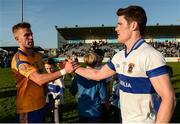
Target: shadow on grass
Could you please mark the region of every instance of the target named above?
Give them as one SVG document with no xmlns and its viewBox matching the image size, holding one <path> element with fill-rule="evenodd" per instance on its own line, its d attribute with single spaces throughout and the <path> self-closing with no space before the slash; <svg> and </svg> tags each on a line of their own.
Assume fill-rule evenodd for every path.
<svg viewBox="0 0 180 124">
<path fill-rule="evenodd" d="M 77 111 L 76 110 L 77 106 L 76 102 L 72 102 L 65 104 L 63 114 L 64 112 L 63 118 L 63 122 L 70 123 L 77 123 L 78 122 L 78 118 Z M 72 111 L 73 110 L 75 111 Z"/>
<path fill-rule="evenodd" d="M 78 115 L 74 115 L 67 118 L 65 118 L 64 117 L 63 122 L 68 123 L 77 123 L 78 121 Z"/>
<path fill-rule="evenodd" d="M 12 87 L 1 87 L 0 90 L 13 89 L 16 87 L 14 86 Z"/>
<path fill-rule="evenodd" d="M 9 97 L 16 96 L 16 90 L 14 88 L 14 90 L 0 91 L 0 98 L 4 98 Z"/>
<path fill-rule="evenodd" d="M 8 115 L 4 117 L 1 117 L 0 115 L 0 123 L 17 123 L 17 114 L 12 114 L 14 115 Z"/>
<path fill-rule="evenodd" d="M 171 120 L 171 123 L 179 123 L 180 121 L 180 93 L 176 93 L 177 102 L 175 110 Z M 179 98 L 179 99 L 178 100 L 178 98 Z"/>
<path fill-rule="evenodd" d="M 78 118 L 77 114 L 75 110 L 76 109 L 75 106 L 76 108 L 76 103 L 74 102 L 70 102 L 72 103 L 68 103 L 64 105 L 63 109 L 61 109 L 61 111 L 63 114 L 62 121 L 61 119 L 62 123 L 77 123 L 78 122 Z M 50 111 L 46 110 L 45 115 L 45 122 L 48 123 L 52 123 L 52 116 Z"/>
<path fill-rule="evenodd" d="M 180 79 L 173 79 L 172 82 L 173 84 L 178 83 L 180 82 Z"/>
<path fill-rule="evenodd" d="M 180 121 L 180 93 L 178 92 L 176 92 L 176 97 L 177 101 L 175 110 L 171 120 L 172 123 L 179 123 Z M 178 78 L 177 79 L 173 79 L 172 82 L 174 84 L 176 84 L 180 82 L 180 79 Z M 179 77 L 180 77 L 180 76 L 179 72 L 178 74 L 173 75 L 173 77 Z M 178 86 L 177 88 L 173 88 L 176 90 L 180 89 L 179 88 Z"/>
<path fill-rule="evenodd" d="M 173 77 L 175 77 L 180 76 L 180 74 L 174 74 Z"/>
</svg>

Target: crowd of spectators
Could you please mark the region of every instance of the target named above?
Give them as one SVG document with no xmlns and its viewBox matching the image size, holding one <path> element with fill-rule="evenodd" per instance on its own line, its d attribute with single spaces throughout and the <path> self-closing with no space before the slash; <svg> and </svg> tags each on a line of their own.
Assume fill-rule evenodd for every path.
<svg viewBox="0 0 180 124">
<path fill-rule="evenodd" d="M 180 42 L 172 41 L 159 42 L 155 41 L 157 42 L 149 42 L 153 47 L 162 53 L 164 57 L 180 57 Z"/>
<path fill-rule="evenodd" d="M 65 45 L 61 48 L 57 50 L 57 57 L 74 56 L 79 57 L 83 57 L 85 54 L 91 52 L 89 51 L 94 51 L 96 49 L 102 49 L 104 51 L 105 55 L 105 57 L 109 57 L 109 58 L 113 56 L 116 52 L 124 48 L 124 46 L 117 43 L 112 43 L 102 42 L 104 41 L 98 42 L 94 41 L 94 42 L 86 44 L 81 43 L 73 44 L 67 44 Z"/>
<path fill-rule="evenodd" d="M 0 67 L 9 67 L 11 63 L 11 62 L 14 52 L 11 51 L 11 52 L 1 50 L 0 53 Z"/>
<path fill-rule="evenodd" d="M 99 42 L 98 42 L 95 41 L 90 44 L 84 44 L 80 43 L 74 44 L 67 44 L 62 47 L 64 48 L 59 49 L 57 53 L 57 56 L 60 57 L 69 56 L 73 56 L 82 57 L 87 53 L 94 50 L 95 49 L 102 49 L 104 51 L 105 55 L 105 57 L 111 58 L 116 52 L 121 50 L 125 47 L 123 45 L 116 43 L 115 43 Z M 164 57 L 180 57 L 180 42 L 170 41 L 161 42 L 155 41 L 157 42 L 149 42 L 153 47 L 162 53 Z"/>
<path fill-rule="evenodd" d="M 98 41 L 94 41 L 94 42 L 86 44 L 82 43 L 66 44 L 61 48 L 57 49 L 56 55 L 49 55 L 48 52 L 45 52 L 44 55 L 46 57 L 52 56 L 57 57 L 71 57 L 73 58 L 82 57 L 87 53 L 94 50 L 95 49 L 101 49 L 103 50 L 105 54 L 104 55 L 105 57 L 110 58 L 117 52 L 123 49 L 124 47 L 124 45 L 117 43 L 109 43 L 102 41 L 96 42 Z M 161 42 L 156 41 L 154 42 L 147 42 L 150 44 L 156 49 L 162 53 L 164 57 L 180 57 L 180 42 L 173 41 L 169 41 Z M 0 67 L 8 67 L 10 66 L 12 57 L 14 52 L 13 51 L 7 52 L 7 51 L 5 52 L 1 50 L 0 53 Z"/>
</svg>

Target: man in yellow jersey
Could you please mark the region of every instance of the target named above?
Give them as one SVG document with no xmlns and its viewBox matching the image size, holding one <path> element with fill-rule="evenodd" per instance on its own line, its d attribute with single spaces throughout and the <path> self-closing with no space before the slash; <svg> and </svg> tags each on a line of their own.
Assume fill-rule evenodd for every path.
<svg viewBox="0 0 180 124">
<path fill-rule="evenodd" d="M 33 50 L 34 45 L 33 34 L 31 30 L 31 26 L 30 24 L 26 22 L 22 22 L 17 24 L 13 26 L 12 30 L 14 37 L 17 42 L 19 46 L 19 48 L 17 52 L 14 56 L 12 60 L 11 66 L 12 70 L 15 75 L 16 79 L 16 88 L 17 92 L 16 97 L 16 110 L 18 114 L 18 118 L 20 123 L 36 123 L 34 122 L 40 123 L 44 122 L 44 115 L 45 97 L 43 84 L 45 84 L 58 78 L 66 74 L 66 73 L 70 73 L 73 71 L 72 67 L 74 63 L 72 61 L 68 60 L 65 65 L 65 68 L 59 71 L 53 72 L 55 73 L 42 74 L 43 66 L 42 57 L 41 59 L 41 54 Z"/>
</svg>

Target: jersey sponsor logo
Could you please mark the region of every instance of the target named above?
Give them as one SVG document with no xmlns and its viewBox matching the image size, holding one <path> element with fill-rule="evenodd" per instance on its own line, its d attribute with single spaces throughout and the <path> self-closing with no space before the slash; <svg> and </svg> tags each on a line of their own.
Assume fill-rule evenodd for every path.
<svg viewBox="0 0 180 124">
<path fill-rule="evenodd" d="M 123 87 L 131 88 L 131 84 L 127 82 L 125 82 L 121 80 L 120 83 L 120 85 L 125 86 Z"/>
<path fill-rule="evenodd" d="M 128 66 L 128 73 L 132 73 L 133 71 L 133 67 L 134 69 L 135 65 L 134 63 L 130 63 Z"/>
</svg>

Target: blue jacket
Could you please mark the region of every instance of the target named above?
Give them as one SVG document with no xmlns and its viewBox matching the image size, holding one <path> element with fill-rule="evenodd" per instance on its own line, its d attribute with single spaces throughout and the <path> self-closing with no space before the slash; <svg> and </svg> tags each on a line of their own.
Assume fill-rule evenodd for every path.
<svg viewBox="0 0 180 124">
<path fill-rule="evenodd" d="M 75 75 L 74 79 L 72 80 L 70 90 L 71 94 L 75 96 L 77 92 L 78 94 L 78 110 L 79 116 L 90 117 L 100 117 L 102 115 L 102 111 L 101 104 L 102 102 L 106 101 L 107 97 L 107 92 L 105 82 L 105 80 L 99 81 L 89 80 L 79 75 Z"/>
</svg>

